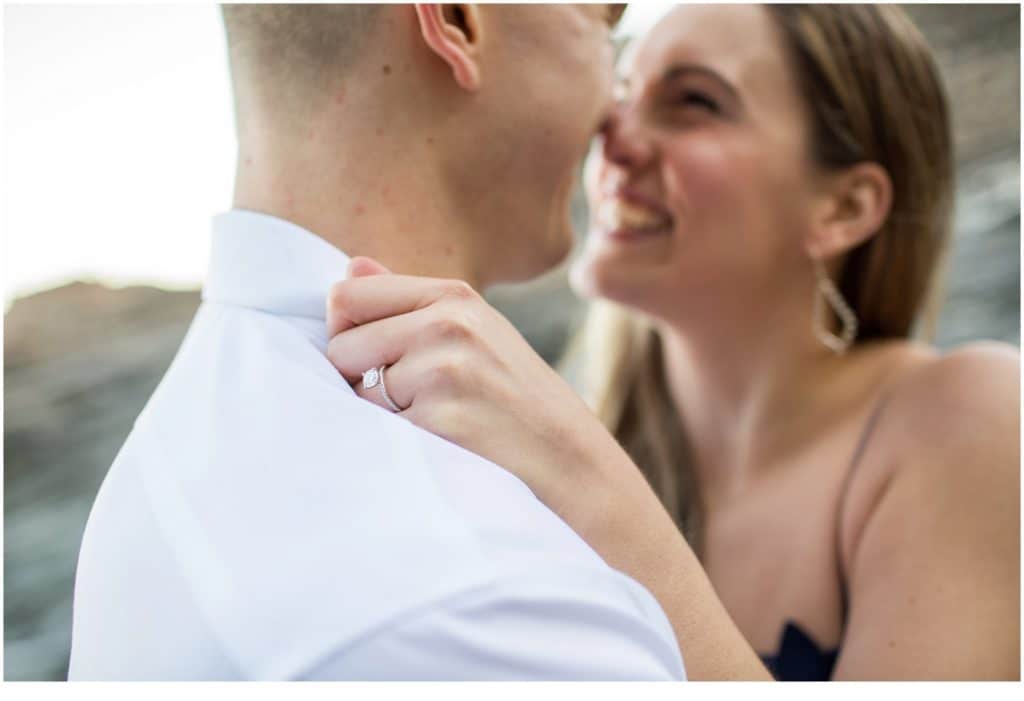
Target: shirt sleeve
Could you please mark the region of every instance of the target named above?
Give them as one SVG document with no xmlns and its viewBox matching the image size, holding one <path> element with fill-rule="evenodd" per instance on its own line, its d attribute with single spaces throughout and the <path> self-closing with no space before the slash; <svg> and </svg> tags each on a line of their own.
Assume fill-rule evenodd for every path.
<svg viewBox="0 0 1024 701">
<path fill-rule="evenodd" d="M 549 571 L 511 577 L 454 596 L 388 623 L 326 656 L 302 678 L 315 680 L 482 681 L 612 681 L 685 680 L 685 671 L 675 638 L 661 609 L 651 595 L 632 580 L 612 570 L 568 573 Z"/>
</svg>

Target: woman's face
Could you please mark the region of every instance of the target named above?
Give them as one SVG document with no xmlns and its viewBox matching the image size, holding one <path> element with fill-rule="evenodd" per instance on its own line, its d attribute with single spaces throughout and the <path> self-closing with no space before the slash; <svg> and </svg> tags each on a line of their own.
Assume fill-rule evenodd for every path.
<svg viewBox="0 0 1024 701">
<path fill-rule="evenodd" d="M 606 297 L 661 318 L 672 319 L 682 312 L 770 304 L 794 274 L 807 276 L 811 270 L 803 246 L 814 201 L 814 178 L 808 156 L 806 119 L 803 104 L 768 11 L 758 6 L 684 5 L 673 11 L 624 56 L 619 71 L 625 76 L 620 103 L 586 161 L 585 182 L 592 216 L 587 246 L 571 272 L 574 286 L 583 295 Z"/>
</svg>

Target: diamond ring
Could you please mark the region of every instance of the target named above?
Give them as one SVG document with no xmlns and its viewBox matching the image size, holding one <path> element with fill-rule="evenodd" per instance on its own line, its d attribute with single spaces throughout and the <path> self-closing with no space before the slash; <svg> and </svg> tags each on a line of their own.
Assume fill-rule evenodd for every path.
<svg viewBox="0 0 1024 701">
<path fill-rule="evenodd" d="M 381 395 L 388 406 L 395 414 L 403 411 L 391 398 L 387 391 L 384 381 L 384 371 L 386 366 L 383 365 L 378 368 L 372 368 L 363 373 L 363 377 L 362 381 L 364 389 L 370 389 L 379 386 Z"/>
</svg>

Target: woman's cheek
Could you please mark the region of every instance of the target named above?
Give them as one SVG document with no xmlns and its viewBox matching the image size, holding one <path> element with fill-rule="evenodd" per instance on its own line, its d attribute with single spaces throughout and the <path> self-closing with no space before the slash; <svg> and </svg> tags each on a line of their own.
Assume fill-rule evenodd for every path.
<svg viewBox="0 0 1024 701">
<path fill-rule="evenodd" d="M 695 135 L 692 141 L 672 154 L 671 166 L 665 174 L 666 186 L 675 220 L 670 268 L 674 279 L 665 283 L 692 288 L 707 289 L 718 284 L 720 280 L 743 272 L 748 264 L 747 257 L 760 258 L 764 252 L 761 248 L 769 242 L 761 240 L 760 231 L 768 210 L 758 204 L 762 194 L 756 164 L 738 154 L 725 143 L 708 138 L 698 140 Z"/>
<path fill-rule="evenodd" d="M 742 187 L 743 178 L 741 165 L 730 159 L 728 151 L 719 143 L 709 138 L 699 139 L 695 137 L 669 153 L 669 166 L 666 179 L 666 188 L 669 193 L 678 193 L 672 205 L 678 217 L 706 219 L 708 215 L 716 213 L 725 214 L 727 210 L 722 209 L 735 201 L 737 188 Z"/>
</svg>

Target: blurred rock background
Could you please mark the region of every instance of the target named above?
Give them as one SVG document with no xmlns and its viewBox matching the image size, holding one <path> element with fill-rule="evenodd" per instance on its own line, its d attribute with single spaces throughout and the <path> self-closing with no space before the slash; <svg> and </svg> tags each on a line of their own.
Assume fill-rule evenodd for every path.
<svg viewBox="0 0 1024 701">
<path fill-rule="evenodd" d="M 198 292 L 173 292 L 143 287 L 112 289 L 80 282 L 18 300 L 5 316 L 4 526 L 4 676 L 8 680 L 58 680 L 67 677 L 73 581 L 80 539 L 96 490 L 137 415 L 173 357 L 198 304 Z M 993 338 L 1019 345 L 1020 114 L 1019 7 L 1015 5 L 916 5 L 906 7 L 935 47 L 954 106 L 959 185 L 955 239 L 946 283 L 947 299 L 938 328 L 938 343 L 946 347 L 969 339 Z M 568 289 L 563 268 L 531 284 L 494 290 L 489 298 L 511 318 L 545 359 L 555 361 L 584 308 Z M 575 202 L 575 218 L 582 231 L 586 215 L 581 202 Z"/>
</svg>

